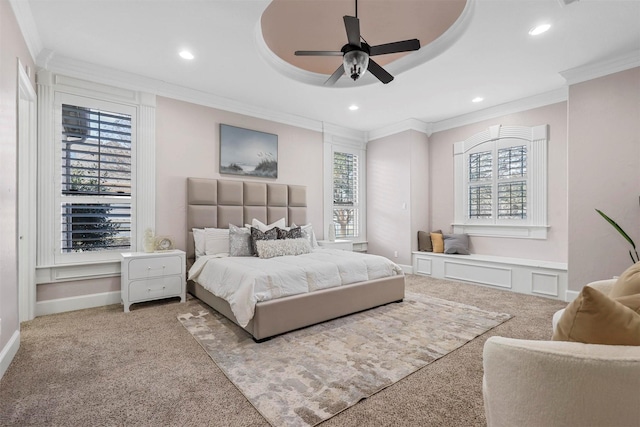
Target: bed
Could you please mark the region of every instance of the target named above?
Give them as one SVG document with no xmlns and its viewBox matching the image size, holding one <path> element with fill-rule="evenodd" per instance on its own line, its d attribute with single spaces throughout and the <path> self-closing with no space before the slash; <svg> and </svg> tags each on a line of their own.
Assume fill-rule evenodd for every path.
<svg viewBox="0 0 640 427">
<path fill-rule="evenodd" d="M 405 287 L 404 275 L 400 273 L 394 275 L 282 297 L 256 303 L 249 323 L 238 321 L 230 304 L 224 299 L 216 296 L 195 280 L 187 280 L 187 291 L 244 329 L 258 342 L 290 331 L 378 306 L 403 300 Z M 227 228 L 231 224 L 241 227 L 255 219 L 268 225 L 284 217 L 287 224 L 307 225 L 307 210 L 306 187 L 302 186 L 250 181 L 209 179 L 203 178 L 187 178 L 187 271 L 196 262 L 193 228 Z"/>
</svg>

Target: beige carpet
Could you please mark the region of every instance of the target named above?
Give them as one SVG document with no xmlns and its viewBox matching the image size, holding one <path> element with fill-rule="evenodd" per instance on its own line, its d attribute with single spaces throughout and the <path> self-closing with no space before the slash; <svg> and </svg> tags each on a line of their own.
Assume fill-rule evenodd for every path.
<svg viewBox="0 0 640 427">
<path fill-rule="evenodd" d="M 176 319 L 178 315 L 190 311 L 196 300 L 180 303 L 175 299 L 133 305 L 131 313 L 123 313 L 122 306 L 116 305 L 40 317 L 21 325 L 20 350 L 0 382 L 0 426 L 204 426 L 223 427 L 248 426 L 269 427 L 268 423 L 237 389 Z M 563 302 L 474 285 L 416 276 L 407 276 L 408 291 L 475 306 L 483 310 L 511 313 L 514 317 L 423 368 L 322 423 L 321 427 L 402 426 L 466 426 L 485 426 L 482 392 L 482 349 L 487 337 L 494 335 L 531 339 L 549 339 L 551 332 L 551 318 L 554 312 L 567 305 Z"/>
<path fill-rule="evenodd" d="M 271 340 L 258 344 L 246 332 L 206 306 L 197 307 L 192 312 L 177 316 L 180 321 L 227 376 L 257 409 L 273 426 L 302 427 L 313 426 L 337 414 L 443 356 L 510 318 L 509 314 L 489 312 L 471 306 L 407 291 L 404 302 L 389 304 L 275 337 Z"/>
</svg>

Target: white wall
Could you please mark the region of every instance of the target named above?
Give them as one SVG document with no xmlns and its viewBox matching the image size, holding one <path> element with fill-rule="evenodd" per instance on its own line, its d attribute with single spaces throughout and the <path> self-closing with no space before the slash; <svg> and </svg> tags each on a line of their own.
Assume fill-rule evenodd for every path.
<svg viewBox="0 0 640 427">
<path fill-rule="evenodd" d="M 401 133 L 371 141 L 367 145 L 367 228 L 368 252 L 386 257 L 401 265 L 412 265 L 411 252 L 417 248 L 417 231 L 428 225 L 428 204 L 429 182 L 428 159 L 428 139 L 425 134 L 412 130 L 408 130 Z"/>
<path fill-rule="evenodd" d="M 177 248 L 186 249 L 186 177 L 230 179 L 240 179 L 233 176 L 219 174 L 219 127 L 220 123 L 261 131 L 278 135 L 278 179 L 263 181 L 307 186 L 308 220 L 314 225 L 314 230 L 318 239 L 323 237 L 322 215 L 323 203 L 323 138 L 321 133 L 295 127 L 166 98 L 158 97 L 156 115 L 157 130 L 156 135 L 156 165 L 157 169 L 156 188 L 156 233 L 174 237 Z"/>
<path fill-rule="evenodd" d="M 630 236 L 636 244 L 640 243 L 640 67 L 570 86 L 569 90 L 568 189 L 568 231 L 569 289 L 578 291 L 588 282 L 621 274 L 632 263 L 628 253 L 630 246 L 594 209 L 599 208 L 615 220 Z"/>
</svg>

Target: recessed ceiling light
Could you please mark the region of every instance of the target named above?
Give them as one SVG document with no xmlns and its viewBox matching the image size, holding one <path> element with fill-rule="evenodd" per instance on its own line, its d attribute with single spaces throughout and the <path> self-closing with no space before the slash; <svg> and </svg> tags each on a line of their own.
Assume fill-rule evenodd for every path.
<svg viewBox="0 0 640 427">
<path fill-rule="evenodd" d="M 550 24 L 541 24 L 529 30 L 529 34 L 533 36 L 536 36 L 541 34 L 549 30 L 551 26 Z"/>
<path fill-rule="evenodd" d="M 183 59 L 191 60 L 194 59 L 194 55 L 190 52 L 186 50 L 182 50 L 179 54 Z"/>
<path fill-rule="evenodd" d="M 358 106 L 354 104 L 355 105 L 352 105 L 348 107 L 350 109 L 348 110 L 355 111 L 359 109 L 359 107 Z"/>
<path fill-rule="evenodd" d="M 472 99 L 472 102 L 477 103 L 481 102 L 485 99 L 481 97 L 476 97 Z"/>
</svg>

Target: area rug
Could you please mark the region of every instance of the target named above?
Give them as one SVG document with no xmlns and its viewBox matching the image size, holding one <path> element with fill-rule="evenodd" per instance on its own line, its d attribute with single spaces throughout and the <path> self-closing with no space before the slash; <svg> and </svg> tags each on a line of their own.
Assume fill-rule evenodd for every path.
<svg viewBox="0 0 640 427">
<path fill-rule="evenodd" d="M 196 301 L 192 312 L 177 316 L 181 322 L 229 379 L 272 426 L 313 426 L 333 416 L 447 354 L 510 318 L 510 314 L 489 312 L 474 307 L 407 291 L 403 302 L 390 304 L 285 334 L 262 343 L 255 343 L 249 334 L 215 311 Z"/>
</svg>

